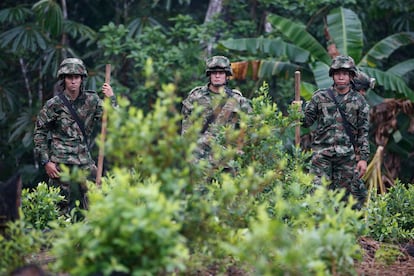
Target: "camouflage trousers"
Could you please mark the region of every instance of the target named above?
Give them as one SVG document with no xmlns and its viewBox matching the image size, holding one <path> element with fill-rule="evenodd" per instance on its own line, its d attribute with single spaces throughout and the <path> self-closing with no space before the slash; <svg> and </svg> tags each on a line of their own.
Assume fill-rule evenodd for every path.
<svg viewBox="0 0 414 276">
<path fill-rule="evenodd" d="M 322 176 L 332 183 L 329 186 L 330 189 L 334 189 L 345 188 L 345 201 L 351 194 L 357 201 L 355 208 L 361 209 L 367 197 L 367 189 L 365 184 L 356 171 L 356 162 L 354 154 L 344 155 L 336 156 L 338 155 L 316 151 L 312 157 L 310 172 L 315 176 L 315 185 L 321 185 Z"/>
<path fill-rule="evenodd" d="M 48 185 L 55 187 L 59 187 L 61 191 L 61 195 L 64 197 L 63 201 L 59 204 L 60 209 L 65 213 L 69 213 L 72 209 L 76 207 L 76 201 L 79 201 L 81 209 L 87 209 L 88 205 L 88 200 L 86 195 L 87 189 L 86 182 L 74 182 L 76 181 L 67 182 L 63 181 L 59 178 L 49 178 Z M 84 170 L 89 172 L 87 180 L 95 181 L 96 178 L 97 168 L 95 164 L 74 165 L 64 164 L 69 168 L 71 172 L 76 169 Z"/>
</svg>

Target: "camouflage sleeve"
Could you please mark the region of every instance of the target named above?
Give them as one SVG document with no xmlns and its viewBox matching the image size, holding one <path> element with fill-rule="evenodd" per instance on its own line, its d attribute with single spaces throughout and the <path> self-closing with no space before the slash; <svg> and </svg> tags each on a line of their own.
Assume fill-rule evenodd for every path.
<svg viewBox="0 0 414 276">
<path fill-rule="evenodd" d="M 370 153 L 369 144 L 369 106 L 363 97 L 361 97 L 361 104 L 360 111 L 358 117 L 357 123 L 358 123 L 357 127 L 358 129 L 357 144 L 359 153 L 361 160 L 363 160 L 368 161 Z"/>
<path fill-rule="evenodd" d="M 253 111 L 251 104 L 249 99 L 245 98 L 240 91 L 233 89 L 232 90 L 233 94 L 234 92 L 235 97 L 237 97 L 239 102 L 240 108 L 243 112 L 248 113 L 252 113 Z"/>
<path fill-rule="evenodd" d="M 49 136 L 51 128 L 53 128 L 55 121 L 56 117 L 53 110 L 53 106 L 51 102 L 47 102 L 40 111 L 37 118 L 35 127 L 34 132 L 34 146 L 35 156 L 39 158 L 41 162 L 42 161 L 46 161 L 50 159 L 49 152 Z"/>
<path fill-rule="evenodd" d="M 185 133 L 189 128 L 192 124 L 190 117 L 191 114 L 193 109 L 193 105 L 188 96 L 183 102 L 181 113 L 183 118 L 182 121 L 181 135 L 185 134 Z"/>
<path fill-rule="evenodd" d="M 318 102 L 317 101 L 315 95 L 306 105 L 304 111 L 304 116 L 302 120 L 302 123 L 304 127 L 308 127 L 312 126 L 317 119 Z"/>
</svg>

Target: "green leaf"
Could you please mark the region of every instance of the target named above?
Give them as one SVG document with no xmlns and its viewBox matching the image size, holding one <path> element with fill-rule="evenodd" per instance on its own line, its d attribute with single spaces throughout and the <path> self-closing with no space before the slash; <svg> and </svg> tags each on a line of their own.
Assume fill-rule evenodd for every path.
<svg viewBox="0 0 414 276">
<path fill-rule="evenodd" d="M 366 67 L 361 67 L 361 70 L 368 74 L 371 77 L 375 78 L 377 83 L 382 86 L 385 88 L 383 89 L 389 90 L 395 92 L 398 96 L 398 94 L 403 95 L 410 99 L 410 100 L 414 101 L 414 93 L 407 85 L 403 79 L 399 76 L 392 74 L 393 73 L 384 72 L 378 69 Z"/>
<path fill-rule="evenodd" d="M 0 10 L 0 23 L 18 24 L 22 24 L 23 23 L 32 15 L 32 11 L 29 9 L 21 5 L 14 7 Z"/>
<path fill-rule="evenodd" d="M 385 38 L 374 45 L 363 58 L 359 63 L 360 66 L 378 67 L 379 61 L 384 59 L 388 59 L 392 53 L 401 47 L 412 44 L 414 43 L 414 32 L 404 32 L 400 33 L 394 34 Z"/>
<path fill-rule="evenodd" d="M 330 64 L 331 60 L 325 48 L 308 32 L 304 26 L 288 19 L 274 14 L 270 14 L 268 18 L 269 22 L 280 32 L 283 34 L 284 38 L 292 42 L 296 45 L 300 47 L 309 51 L 311 56 L 315 59 L 325 62 L 326 64 Z"/>
<path fill-rule="evenodd" d="M 246 51 L 252 54 L 266 54 L 275 57 L 288 57 L 288 59 L 294 62 L 301 63 L 306 63 L 309 58 L 309 51 L 303 49 L 292 44 L 286 43 L 280 38 L 269 38 L 260 37 L 256 38 L 229 39 L 221 42 L 221 45 L 228 49 L 232 50 L 241 51 Z"/>
<path fill-rule="evenodd" d="M 64 20 L 63 25 L 64 31 L 74 38 L 78 38 L 78 43 L 80 43 L 86 41 L 88 46 L 89 45 L 95 41 L 97 37 L 97 35 L 95 31 L 89 27 L 80 23 L 69 20 Z"/>
<path fill-rule="evenodd" d="M 291 62 L 286 62 L 274 60 L 262 60 L 260 66 L 258 74 L 260 78 L 269 78 L 272 76 L 279 75 L 279 77 L 284 77 L 282 78 L 288 79 L 294 77 L 295 71 L 302 69 L 301 71 L 303 79 L 312 79 L 312 73 L 307 70 L 303 68 L 298 67 L 298 65 L 290 63 Z"/>
<path fill-rule="evenodd" d="M 333 81 L 331 77 L 329 77 L 329 65 L 319 61 L 318 61 L 310 65 L 311 66 L 317 87 L 321 89 L 324 88 L 330 87 L 333 83 Z"/>
<path fill-rule="evenodd" d="M 356 62 L 360 60 L 362 52 L 363 44 L 363 33 L 361 23 L 357 15 L 351 10 L 340 7 L 334 10 L 328 14 L 327 19 L 329 33 L 337 48 L 339 52 L 343 55 L 347 55 L 353 57 Z"/>
<path fill-rule="evenodd" d="M 395 75 L 402 76 L 412 71 L 414 71 L 414 59 L 409 59 L 397 64 L 390 68 L 385 72 L 390 73 L 391 73 Z"/>
<path fill-rule="evenodd" d="M 37 51 L 39 48 L 43 50 L 46 48 L 46 40 L 43 36 L 42 33 L 37 30 L 34 26 L 28 25 L 22 25 L 24 26 L 19 26 L 11 29 L 1 34 L 0 35 L 0 46 L 4 48 L 11 48 L 12 52 L 27 51 L 25 50 L 33 51 Z"/>
<path fill-rule="evenodd" d="M 53 1 L 45 0 L 41 0 L 34 4 L 32 8 L 36 15 L 37 20 L 45 31 L 49 33 L 54 37 L 58 36 L 62 33 L 63 25 L 63 14 L 60 6 L 57 2 Z"/>
</svg>

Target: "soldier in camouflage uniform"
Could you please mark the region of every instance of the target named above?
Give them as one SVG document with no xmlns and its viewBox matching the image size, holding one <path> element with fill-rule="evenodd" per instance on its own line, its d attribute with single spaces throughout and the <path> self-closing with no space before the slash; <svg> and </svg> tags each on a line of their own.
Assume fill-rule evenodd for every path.
<svg viewBox="0 0 414 276">
<path fill-rule="evenodd" d="M 244 97 L 240 91 L 234 89 L 230 89 L 227 85 L 228 79 L 232 74 L 231 64 L 228 58 L 223 56 L 214 56 L 206 60 L 206 75 L 209 81 L 206 85 L 197 87 L 191 90 L 187 97 L 183 102 L 182 111 L 183 118 L 182 125 L 182 134 L 185 134 L 193 123 L 190 116 L 194 110 L 196 106 L 202 107 L 202 127 L 199 138 L 197 142 L 196 156 L 196 160 L 202 159 L 206 159 L 212 163 L 214 162 L 211 153 L 211 145 L 218 133 L 218 128 L 225 125 L 235 127 L 238 121 L 238 113 L 243 112 L 250 113 L 252 109 L 248 100 Z"/>
<path fill-rule="evenodd" d="M 316 183 L 319 184 L 323 176 L 331 182 L 331 188 L 345 188 L 347 198 L 351 193 L 358 201 L 357 208 L 361 208 L 367 196 L 367 190 L 361 178 L 366 172 L 369 155 L 369 143 L 368 139 L 369 123 L 369 107 L 364 97 L 353 88 L 352 82 L 357 72 L 353 59 L 348 56 L 337 56 L 332 62 L 329 72 L 329 76 L 333 78 L 333 85 L 329 88 L 316 91 L 306 106 L 304 112 L 304 118 L 303 122 L 305 127 L 310 127 L 316 122 L 315 136 L 312 145 L 313 154 L 311 162 L 311 171 L 316 177 Z M 351 130 L 355 140 L 355 149 L 350 137 L 347 133 L 344 126 L 342 117 L 333 99 L 327 89 L 331 90 L 350 125 Z"/>
<path fill-rule="evenodd" d="M 375 78 L 371 78 L 365 73 L 361 71 L 358 71 L 355 78 L 353 80 L 354 89 L 360 93 L 361 95 L 365 96 L 367 90 L 370 89 L 374 89 L 375 85 Z"/>
<path fill-rule="evenodd" d="M 41 163 L 49 177 L 49 184 L 60 188 L 65 198 L 64 202 L 62 206 L 63 211 L 70 211 L 75 205 L 76 200 L 81 201 L 81 207 L 86 208 L 85 193 L 86 192 L 84 183 L 69 183 L 61 181 L 59 177 L 60 165 L 63 164 L 72 169 L 78 168 L 84 170 L 88 170 L 92 179 L 96 174 L 96 168 L 95 163 L 91 156 L 90 148 L 88 142 L 92 141 L 92 135 L 100 123 L 103 112 L 103 103 L 98 94 L 94 91 L 84 90 L 83 83 L 87 75 L 87 70 L 82 60 L 75 58 L 68 58 L 63 60 L 57 74 L 59 84 L 63 89 L 63 95 L 68 101 L 78 115 L 84 126 L 86 137 L 84 137 L 82 131 L 59 95 L 57 95 L 47 101 L 38 114 L 34 132 L 34 142 L 36 155 L 40 158 Z M 106 97 L 110 97 L 113 105 L 116 104 L 114 93 L 110 85 L 106 83 L 102 86 L 102 91 Z"/>
</svg>

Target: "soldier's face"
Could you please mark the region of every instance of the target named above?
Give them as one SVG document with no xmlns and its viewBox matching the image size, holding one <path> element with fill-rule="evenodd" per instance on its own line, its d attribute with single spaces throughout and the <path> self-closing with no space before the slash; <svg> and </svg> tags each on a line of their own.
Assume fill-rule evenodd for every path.
<svg viewBox="0 0 414 276">
<path fill-rule="evenodd" d="M 82 81 L 82 77 L 79 75 L 66 75 L 65 78 L 65 89 L 69 92 L 74 93 L 79 92 Z"/>
<path fill-rule="evenodd" d="M 350 72 L 346 70 L 338 70 L 333 73 L 333 79 L 336 86 L 338 90 L 344 90 L 348 88 L 350 84 L 351 79 L 350 74 Z"/>
<path fill-rule="evenodd" d="M 223 71 L 219 71 L 215 72 L 211 72 L 210 77 L 210 81 L 212 85 L 217 86 L 224 85 L 226 82 L 226 73 Z"/>
</svg>

